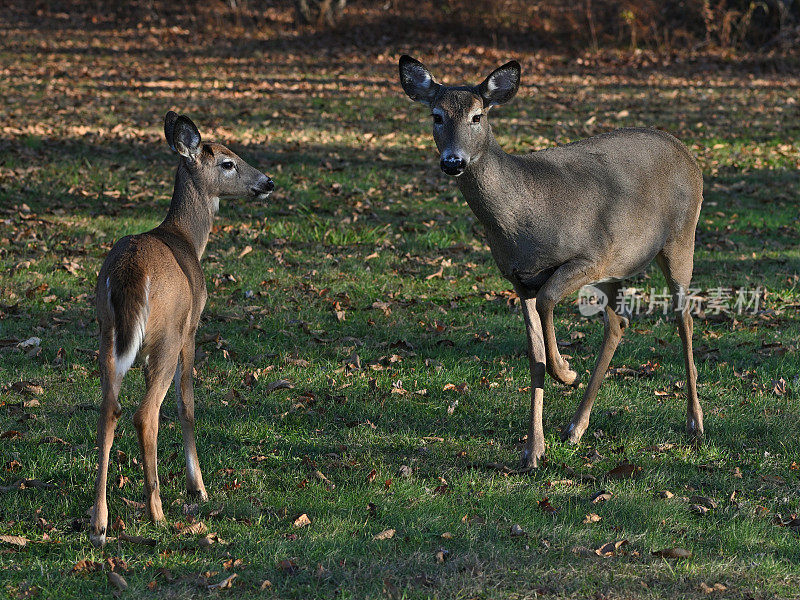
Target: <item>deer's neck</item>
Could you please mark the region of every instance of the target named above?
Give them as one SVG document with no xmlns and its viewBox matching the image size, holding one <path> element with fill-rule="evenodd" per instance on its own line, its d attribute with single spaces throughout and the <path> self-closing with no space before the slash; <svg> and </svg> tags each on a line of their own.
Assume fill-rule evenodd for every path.
<svg viewBox="0 0 800 600">
<path fill-rule="evenodd" d="M 181 162 L 177 172 L 174 190 L 168 213 L 161 227 L 172 229 L 191 243 L 200 259 L 207 244 L 214 216 L 213 208 L 214 204 L 210 195 L 204 193 L 193 177 L 189 169 Z"/>
<path fill-rule="evenodd" d="M 491 133 L 487 138 L 487 143 L 478 158 L 470 162 L 464 174 L 457 179 L 458 185 L 472 211 L 485 227 L 492 232 L 500 234 L 510 234 L 513 230 L 517 220 L 515 214 L 519 199 L 514 197 L 513 189 L 516 185 L 514 178 L 515 169 L 514 158 L 502 150 Z"/>
</svg>

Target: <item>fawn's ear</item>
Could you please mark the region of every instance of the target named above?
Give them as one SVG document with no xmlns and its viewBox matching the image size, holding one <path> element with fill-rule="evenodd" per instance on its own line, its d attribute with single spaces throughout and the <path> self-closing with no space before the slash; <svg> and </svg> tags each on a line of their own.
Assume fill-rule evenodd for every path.
<svg viewBox="0 0 800 600">
<path fill-rule="evenodd" d="M 166 113 L 164 124 L 164 131 L 166 140 L 171 150 L 177 152 L 174 142 L 174 125 L 178 118 L 178 114 L 171 110 Z"/>
<path fill-rule="evenodd" d="M 173 141 L 175 151 L 183 157 L 192 159 L 197 156 L 200 150 L 201 138 L 199 131 L 193 122 L 189 118 L 184 115 L 180 115 L 175 120 L 173 127 Z"/>
<path fill-rule="evenodd" d="M 521 71 L 521 67 L 517 61 L 510 61 L 493 71 L 478 87 L 479 93 L 484 102 L 484 107 L 489 107 L 506 103 L 517 93 L 519 87 Z"/>
<path fill-rule="evenodd" d="M 403 55 L 400 59 L 399 64 L 400 81 L 404 91 L 412 100 L 420 102 L 424 104 L 430 105 L 441 87 L 423 64 L 415 59 L 407 55 Z"/>
</svg>

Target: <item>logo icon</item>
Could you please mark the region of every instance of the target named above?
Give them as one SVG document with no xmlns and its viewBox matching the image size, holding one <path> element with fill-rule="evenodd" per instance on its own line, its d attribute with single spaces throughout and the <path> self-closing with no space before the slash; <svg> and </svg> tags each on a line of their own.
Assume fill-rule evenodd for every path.
<svg viewBox="0 0 800 600">
<path fill-rule="evenodd" d="M 608 304 L 608 297 L 603 291 L 596 287 L 591 285 L 586 285 L 581 288 L 578 295 L 578 307 L 579 311 L 583 316 L 590 317 L 602 313 Z"/>
</svg>

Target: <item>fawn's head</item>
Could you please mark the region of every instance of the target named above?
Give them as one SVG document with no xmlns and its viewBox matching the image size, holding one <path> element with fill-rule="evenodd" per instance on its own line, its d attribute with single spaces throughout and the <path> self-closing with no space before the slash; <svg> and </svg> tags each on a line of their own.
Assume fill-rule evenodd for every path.
<svg viewBox="0 0 800 600">
<path fill-rule="evenodd" d="M 460 176 L 470 163 L 479 158 L 491 135 L 491 129 L 486 119 L 486 114 L 491 107 L 508 102 L 517 92 L 520 80 L 520 65 L 515 61 L 509 62 L 493 71 L 483 82 L 476 86 L 447 86 L 439 84 L 423 64 L 410 56 L 404 55 L 399 60 L 400 79 L 403 89 L 411 99 L 427 105 L 431 108 L 434 138 L 441 156 L 440 167 L 447 175 Z"/>
<path fill-rule="evenodd" d="M 165 118 L 165 137 L 171 149 L 181 156 L 182 163 L 188 171 L 196 187 L 214 204 L 210 208 L 216 213 L 219 200 L 224 200 L 248 197 L 263 200 L 267 198 L 275 187 L 271 179 L 250 165 L 226 147 L 220 144 L 211 142 L 203 142 L 196 126 L 188 117 L 169 111 Z"/>
</svg>

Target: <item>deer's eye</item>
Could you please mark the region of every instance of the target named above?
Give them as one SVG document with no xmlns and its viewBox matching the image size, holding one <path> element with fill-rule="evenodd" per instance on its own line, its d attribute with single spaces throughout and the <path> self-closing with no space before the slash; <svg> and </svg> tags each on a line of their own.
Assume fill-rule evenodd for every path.
<svg viewBox="0 0 800 600">
<path fill-rule="evenodd" d="M 228 171 L 233 170 L 235 166 L 233 161 L 230 160 L 226 160 L 219 164 L 223 169 Z"/>
<path fill-rule="evenodd" d="M 480 123 L 481 119 L 483 115 L 481 114 L 475 114 L 472 118 L 472 122 L 475 123 Z"/>
<path fill-rule="evenodd" d="M 432 115 L 434 124 L 442 124 L 443 122 L 443 117 L 439 114 L 435 114 L 435 113 Z"/>
</svg>

